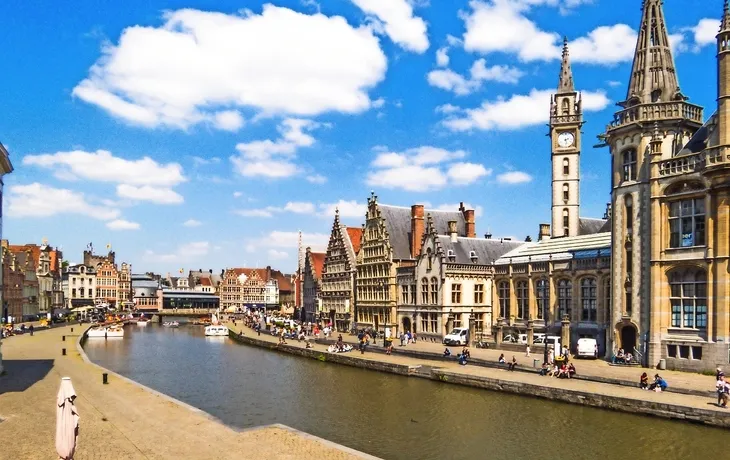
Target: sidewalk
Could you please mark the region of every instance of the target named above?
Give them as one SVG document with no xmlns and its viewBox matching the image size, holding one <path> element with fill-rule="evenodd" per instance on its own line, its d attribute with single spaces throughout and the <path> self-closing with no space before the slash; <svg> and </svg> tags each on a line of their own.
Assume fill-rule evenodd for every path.
<svg viewBox="0 0 730 460">
<path fill-rule="evenodd" d="M 13 337 L 3 341 L 3 354 L 7 375 L 0 377 L 0 458 L 34 460 L 58 458 L 55 452 L 55 400 L 62 376 L 70 376 L 78 395 L 77 404 L 80 414 L 80 439 L 75 460 L 100 459 L 194 459 L 206 460 L 229 459 L 262 459 L 288 460 L 311 459 L 342 460 L 374 458 L 282 426 L 264 427 L 238 433 L 204 413 L 110 373 L 108 385 L 102 385 L 102 368 L 84 361 L 76 347 L 76 341 L 82 328 L 75 325 L 40 331 L 32 337 L 28 334 Z M 67 348 L 67 356 L 62 356 L 61 348 Z M 66 342 L 60 339 L 66 334 Z"/>
</svg>

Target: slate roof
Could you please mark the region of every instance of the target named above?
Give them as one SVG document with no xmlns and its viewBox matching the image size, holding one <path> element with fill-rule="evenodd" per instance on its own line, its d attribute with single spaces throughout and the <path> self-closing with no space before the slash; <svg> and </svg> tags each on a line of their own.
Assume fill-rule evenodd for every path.
<svg viewBox="0 0 730 460">
<path fill-rule="evenodd" d="M 678 155 L 692 154 L 700 152 L 707 148 L 710 140 L 711 135 L 717 121 L 717 113 L 715 113 L 704 124 L 691 138 L 680 151 Z"/>
<path fill-rule="evenodd" d="M 491 264 L 497 260 L 501 256 L 526 244 L 525 242 L 511 241 L 507 241 L 496 239 L 489 239 L 458 237 L 456 242 L 452 242 L 450 236 L 446 235 L 437 235 L 437 240 L 444 252 L 444 256 L 448 257 L 449 251 L 453 251 L 455 258 L 452 263 L 486 265 Z M 470 256 L 472 250 L 477 257 L 477 261 L 473 263 Z"/>
<path fill-rule="evenodd" d="M 567 260 L 573 258 L 573 252 L 577 251 L 595 249 L 603 249 L 611 247 L 611 232 L 586 235 L 547 239 L 538 242 L 526 244 L 505 254 L 494 263 L 497 265 L 506 265 L 512 263 L 522 263 L 530 261 L 553 260 Z"/>
<path fill-rule="evenodd" d="M 579 218 L 579 235 L 589 235 L 598 233 L 602 232 L 608 221 L 604 219 L 586 218 Z M 610 226 L 606 231 L 610 231 Z"/>
<path fill-rule="evenodd" d="M 394 253 L 394 259 L 411 259 L 416 257 L 411 254 L 411 208 L 386 205 L 379 204 L 378 206 L 390 238 L 390 243 Z M 464 216 L 460 211 L 448 211 L 430 210 L 426 209 L 424 212 L 424 232 L 428 215 L 431 216 L 437 234 L 448 234 L 448 221 L 456 221 L 458 234 L 466 236 L 466 224 Z"/>
<path fill-rule="evenodd" d="M 346 232 L 351 242 L 354 251 L 356 256 L 358 254 L 361 246 L 362 228 L 358 227 L 346 227 Z"/>
</svg>

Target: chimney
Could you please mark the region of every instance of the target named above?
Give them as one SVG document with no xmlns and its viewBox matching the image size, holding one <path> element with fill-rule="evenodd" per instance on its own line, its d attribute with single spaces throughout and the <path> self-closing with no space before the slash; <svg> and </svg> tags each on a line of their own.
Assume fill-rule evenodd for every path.
<svg viewBox="0 0 730 460">
<path fill-rule="evenodd" d="M 465 219 L 466 225 L 465 231 L 466 235 L 465 236 L 469 238 L 476 238 L 475 219 L 475 210 L 469 210 L 465 209 L 464 203 L 461 201 L 459 210 L 461 211 Z"/>
<path fill-rule="evenodd" d="M 550 224 L 540 224 L 539 227 L 538 241 L 546 240 L 550 239 Z"/>
<path fill-rule="evenodd" d="M 455 221 L 449 221 L 448 224 L 448 232 L 452 243 L 456 243 L 458 240 L 457 222 Z"/>
<path fill-rule="evenodd" d="M 424 205 L 413 205 L 411 208 L 411 257 L 416 258 L 420 253 L 424 233 L 425 229 L 424 224 Z"/>
<path fill-rule="evenodd" d="M 484 238 L 489 240 L 493 238 L 491 237 L 494 236 L 490 233 L 486 233 L 484 236 Z"/>
<path fill-rule="evenodd" d="M 209 273 L 212 274 L 213 272 L 213 270 L 211 269 L 209 269 Z"/>
</svg>

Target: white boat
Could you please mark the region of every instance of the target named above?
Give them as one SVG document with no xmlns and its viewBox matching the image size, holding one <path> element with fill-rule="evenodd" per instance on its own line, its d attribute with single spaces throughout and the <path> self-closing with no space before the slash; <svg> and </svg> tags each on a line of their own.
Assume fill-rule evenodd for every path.
<svg viewBox="0 0 730 460">
<path fill-rule="evenodd" d="M 205 336 L 229 336 L 229 330 L 227 327 L 219 325 L 210 325 L 205 328 Z"/>
<path fill-rule="evenodd" d="M 145 318 L 139 318 L 137 322 L 136 321 L 137 326 L 146 326 L 150 321 L 149 319 Z"/>
<path fill-rule="evenodd" d="M 179 327 L 180 323 L 177 321 L 173 321 L 171 322 L 164 322 L 163 325 L 165 327 L 170 327 L 174 328 Z"/>
<path fill-rule="evenodd" d="M 124 337 L 124 331 L 123 327 L 115 325 L 110 326 L 99 326 L 91 328 L 87 333 L 87 337 L 92 338 L 107 338 Z"/>
</svg>

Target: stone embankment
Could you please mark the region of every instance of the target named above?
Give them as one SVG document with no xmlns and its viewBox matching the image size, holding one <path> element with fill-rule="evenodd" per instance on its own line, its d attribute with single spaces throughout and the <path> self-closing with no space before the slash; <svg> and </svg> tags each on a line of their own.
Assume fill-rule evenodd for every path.
<svg viewBox="0 0 730 460">
<path fill-rule="evenodd" d="M 312 348 L 305 348 L 305 342 L 290 341 L 286 344 L 279 344 L 277 338 L 265 333 L 258 335 L 250 329 L 233 326 L 230 337 L 237 342 L 325 362 L 350 366 L 413 377 L 425 378 L 440 382 L 517 394 L 605 409 L 699 423 L 724 428 L 730 428 L 730 413 L 716 406 L 713 393 L 701 390 L 694 390 L 694 394 L 688 389 L 680 393 L 643 391 L 634 386 L 629 388 L 625 382 L 616 383 L 607 378 L 604 382 L 597 379 L 560 379 L 539 376 L 535 370 L 522 368 L 523 372 L 510 372 L 494 363 L 485 363 L 481 366 L 460 366 L 452 360 L 444 360 L 430 353 L 397 349 L 390 355 L 368 351 L 363 355 L 356 350 L 342 354 L 326 352 L 327 343 L 315 343 Z"/>
<path fill-rule="evenodd" d="M 81 415 L 79 441 L 75 460 L 100 459 L 194 459 L 198 460 L 243 459 L 257 460 L 262 458 L 280 460 L 321 459 L 342 460 L 369 459 L 373 457 L 281 425 L 268 426 L 244 431 L 236 431 L 204 412 L 139 384 L 89 362 L 81 346 L 81 328 L 76 325 L 13 337 L 2 342 L 6 374 L 0 377 L 0 458 L 30 460 L 55 458 L 55 400 L 61 377 L 70 376 L 78 395 L 77 406 Z M 108 385 L 102 382 L 102 373 L 108 373 Z"/>
</svg>

